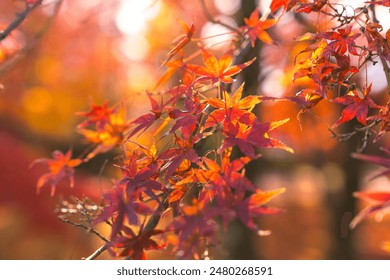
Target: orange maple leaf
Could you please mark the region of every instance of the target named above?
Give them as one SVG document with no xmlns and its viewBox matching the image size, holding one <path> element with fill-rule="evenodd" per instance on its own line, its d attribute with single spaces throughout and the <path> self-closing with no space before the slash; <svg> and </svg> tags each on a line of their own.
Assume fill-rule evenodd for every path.
<svg viewBox="0 0 390 280">
<path fill-rule="evenodd" d="M 49 172 L 44 174 L 38 179 L 37 186 L 37 194 L 44 185 L 49 184 L 51 187 L 51 196 L 53 196 L 55 192 L 55 187 L 63 178 L 68 177 L 70 181 L 70 187 L 74 187 L 74 168 L 82 163 L 83 161 L 79 159 L 72 159 L 72 154 L 71 150 L 64 154 L 60 151 L 57 150 L 52 153 L 53 159 L 48 159 L 44 158 L 35 160 L 32 164 L 41 163 L 45 165 L 49 170 Z"/>
<path fill-rule="evenodd" d="M 273 19 L 263 20 L 259 19 L 259 10 L 255 9 L 251 14 L 249 18 L 245 18 L 244 20 L 246 25 L 242 28 L 243 32 L 244 35 L 248 36 L 251 42 L 252 47 L 254 47 L 256 40 L 258 39 L 268 44 L 272 44 L 273 40 L 270 36 L 265 30 L 266 30 L 275 25 L 276 21 L 277 20 Z"/>
<path fill-rule="evenodd" d="M 251 60 L 239 65 L 232 65 L 232 50 L 225 53 L 219 60 L 208 51 L 206 49 L 202 49 L 202 54 L 204 66 L 192 64 L 187 64 L 183 67 L 189 71 L 201 77 L 198 81 L 202 80 L 210 80 L 214 83 L 220 81 L 226 83 L 231 83 L 234 81 L 232 77 L 240 72 L 243 68 L 247 67 L 255 61 L 256 57 Z"/>
<path fill-rule="evenodd" d="M 360 192 L 355 192 L 354 195 L 357 198 L 361 199 L 370 203 L 370 205 L 365 208 L 358 213 L 353 219 L 350 224 L 351 229 L 355 228 L 362 220 L 368 217 L 373 215 L 382 213 L 382 214 L 390 208 L 390 192 L 386 191 L 362 191 Z"/>
<path fill-rule="evenodd" d="M 227 92 L 223 92 L 223 99 L 215 98 L 209 98 L 207 101 L 208 104 L 217 109 L 211 112 L 205 124 L 204 129 L 211 127 L 223 122 L 227 119 L 234 124 L 244 114 L 251 112 L 256 105 L 261 102 L 261 97 L 257 96 L 250 95 L 241 99 L 244 86 L 244 82 L 233 94 L 231 98 Z M 253 115 L 254 119 L 256 117 Z"/>
<path fill-rule="evenodd" d="M 174 47 L 171 49 L 167 55 L 168 56 L 166 60 L 164 61 L 163 66 L 176 54 L 181 50 L 182 50 L 184 46 L 190 42 L 193 35 L 195 31 L 195 27 L 193 23 L 192 23 L 190 27 L 184 22 L 182 21 L 180 21 L 180 23 L 182 27 L 185 32 L 185 35 L 180 36 L 177 40 L 176 38 L 176 43 Z"/>
<path fill-rule="evenodd" d="M 128 128 L 128 123 L 125 116 L 126 112 L 124 104 L 121 104 L 120 109 L 112 108 L 108 108 L 106 103 L 102 106 L 91 105 L 91 111 L 86 113 L 79 113 L 77 114 L 89 117 L 89 120 L 85 121 L 78 126 L 79 133 L 81 133 L 90 143 L 97 144 L 97 146 L 92 152 L 87 155 L 86 160 L 93 158 L 97 154 L 106 152 L 119 145 L 124 141 L 124 135 Z M 91 130 L 84 127 L 88 125 L 95 125 Z"/>
<path fill-rule="evenodd" d="M 250 229 L 256 231 L 259 235 L 263 235 L 268 231 L 259 230 L 253 219 L 254 218 L 262 215 L 277 214 L 283 211 L 277 208 L 272 208 L 265 205 L 266 204 L 275 197 L 285 192 L 285 188 L 280 188 L 274 190 L 266 191 L 258 190 L 254 193 L 242 201 L 237 204 L 236 209 L 238 216 L 243 223 Z"/>
</svg>

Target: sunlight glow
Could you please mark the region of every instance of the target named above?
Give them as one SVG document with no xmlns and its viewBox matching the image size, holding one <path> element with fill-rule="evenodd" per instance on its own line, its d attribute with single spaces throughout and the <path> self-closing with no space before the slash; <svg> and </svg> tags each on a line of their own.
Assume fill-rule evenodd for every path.
<svg viewBox="0 0 390 280">
<path fill-rule="evenodd" d="M 383 68 L 381 61 L 380 60 L 377 64 L 373 65 L 372 63 L 368 64 L 367 68 L 367 80 L 368 84 L 372 82 L 372 91 L 373 93 L 382 91 L 382 90 L 386 89 L 387 85 L 387 83 Z M 360 74 L 362 81 L 365 81 L 366 73 L 364 69 Z"/>
<path fill-rule="evenodd" d="M 204 44 L 211 48 L 217 49 L 225 47 L 230 44 L 234 36 L 233 35 L 232 31 L 225 27 L 221 25 L 210 22 L 206 22 L 203 27 L 201 31 L 201 37 L 204 38 Z M 221 16 L 217 18 L 231 26 L 237 27 L 236 21 L 230 17 L 225 16 Z"/>
<path fill-rule="evenodd" d="M 148 21 L 152 19 L 157 15 L 160 10 L 161 6 L 159 1 L 151 0 L 122 0 L 115 19 L 117 27 L 121 32 L 129 35 L 133 35 L 141 33 L 146 29 Z"/>
<path fill-rule="evenodd" d="M 232 15 L 238 11 L 241 7 L 241 1 L 239 0 L 214 0 L 214 3 L 218 11 L 226 15 Z"/>
<path fill-rule="evenodd" d="M 273 97 L 277 97 L 279 98 L 283 96 L 285 92 L 286 89 L 284 85 L 283 86 L 283 81 L 285 77 L 285 73 L 281 70 L 280 69 L 277 69 L 273 70 L 268 74 L 266 79 L 265 79 L 261 89 L 264 95 Z"/>
<path fill-rule="evenodd" d="M 120 43 L 120 52 L 127 58 L 133 61 L 136 61 L 144 59 L 147 55 L 150 48 L 150 45 L 148 41 L 144 36 L 140 35 L 137 35 L 133 36 L 126 36 Z"/>
</svg>

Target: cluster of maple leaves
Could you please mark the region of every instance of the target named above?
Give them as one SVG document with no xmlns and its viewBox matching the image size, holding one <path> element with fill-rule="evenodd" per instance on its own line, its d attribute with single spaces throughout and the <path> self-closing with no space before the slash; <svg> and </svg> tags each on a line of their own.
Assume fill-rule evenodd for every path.
<svg viewBox="0 0 390 280">
<path fill-rule="evenodd" d="M 41 159 L 36 161 L 47 166 L 49 171 L 38 180 L 38 190 L 50 184 L 52 196 L 59 181 L 68 176 L 73 187 L 74 168 L 92 159 L 98 154 L 122 147 L 122 160 L 117 165 L 122 174 L 109 192 L 104 195 L 105 203 L 94 223 L 107 222 L 112 228 L 107 247 L 114 255 L 132 259 L 145 259 L 145 250 L 169 248 L 181 258 L 202 258 L 202 252 L 218 243 L 218 232 L 237 218 L 250 229 L 260 234 L 264 232 L 256 226 L 255 218 L 261 215 L 278 213 L 282 210 L 265 205 L 274 197 L 284 192 L 284 188 L 265 191 L 254 185 L 245 175 L 245 165 L 259 157 L 262 148 L 277 148 L 290 152 L 294 150 L 269 135 L 272 130 L 286 123 L 288 119 L 271 122 L 261 122 L 252 111 L 259 102 L 278 99 L 254 95 L 243 96 L 245 84 L 241 84 L 234 92 L 228 92 L 226 85 L 234 82 L 234 76 L 253 63 L 256 58 L 237 65 L 233 64 L 234 56 L 240 53 L 244 44 L 254 46 L 257 40 L 267 44 L 275 44 L 270 31 L 287 12 L 308 14 L 316 13 L 336 19 L 339 25 L 330 30 L 304 34 L 295 40 L 311 42 L 297 57 L 297 65 L 294 79 L 306 78 L 312 81 L 312 87 L 302 90 L 295 96 L 280 98 L 294 102 L 302 108 L 301 113 L 311 109 L 324 100 L 345 106 L 340 117 L 333 125 L 332 129 L 354 119 L 362 126 L 375 135 L 374 141 L 378 141 L 390 129 L 389 105 L 376 104 L 370 95 L 372 85 L 368 83 L 360 86 L 351 81 L 363 66 L 378 59 L 387 67 L 390 60 L 390 31 L 384 37 L 381 33 L 381 25 L 370 17 L 368 8 L 364 6 L 352 16 L 339 11 L 328 1 L 273 0 L 268 18 L 260 17 L 259 10 L 255 9 L 243 26 L 236 28 L 236 36 L 229 50 L 218 59 L 205 45 L 196 53 L 201 54 L 203 63 L 197 64 L 191 62 L 197 54 L 185 55 L 186 46 L 192 43 L 196 26 L 181 23 L 185 34 L 177 40 L 164 63 L 166 70 L 151 92 L 146 92 L 150 102 L 150 111 L 132 120 L 126 119 L 126 104 L 110 107 L 107 101 L 101 105 L 91 104 L 89 111 L 78 114 L 86 119 L 77 127 L 79 131 L 95 148 L 81 158 L 72 159 L 72 152 L 55 151 L 52 159 Z M 358 193 L 356 197 L 372 199 L 378 203 L 358 215 L 351 225 L 355 226 L 361 219 L 372 213 L 382 209 L 389 204 L 390 193 Z M 356 153 L 353 157 L 390 167 L 389 159 Z M 180 75 L 181 79 L 177 85 L 164 90 L 160 90 L 175 74 Z M 138 139 L 141 134 L 147 134 L 151 140 L 149 146 L 142 145 Z M 388 1 L 374 1 L 368 4 L 389 6 Z M 352 64 L 351 55 L 359 58 L 356 65 Z M 161 223 L 161 218 L 171 216 L 168 222 Z M 357 42 L 357 38 L 365 36 L 365 43 Z M 241 156 L 233 157 L 233 151 L 240 151 Z M 308 57 L 300 60 L 300 55 Z"/>
</svg>

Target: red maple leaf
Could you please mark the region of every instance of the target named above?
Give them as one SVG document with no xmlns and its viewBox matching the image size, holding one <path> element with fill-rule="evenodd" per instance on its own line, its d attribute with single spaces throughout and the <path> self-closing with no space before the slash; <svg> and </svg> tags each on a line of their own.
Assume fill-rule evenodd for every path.
<svg viewBox="0 0 390 280">
<path fill-rule="evenodd" d="M 281 125 L 289 121 L 289 119 L 281 120 L 281 121 L 261 123 L 257 119 L 254 121 L 246 115 L 242 115 L 236 124 L 228 123 L 225 127 L 223 132 L 226 137 L 223 141 L 221 146 L 218 150 L 219 152 L 231 147 L 236 146 L 247 156 L 254 158 L 259 157 L 255 152 L 255 148 L 276 148 L 283 149 L 289 152 L 293 153 L 293 150 L 281 142 L 269 136 L 269 132 Z"/>
<path fill-rule="evenodd" d="M 129 160 L 125 166 L 121 166 L 123 177 L 118 183 L 126 185 L 126 190 L 132 193 L 142 200 L 144 194 L 148 195 L 151 198 L 159 202 L 158 195 L 157 197 L 156 192 L 162 190 L 162 185 L 154 179 L 154 178 L 158 171 L 159 165 L 155 162 L 151 162 L 145 165 L 142 161 L 140 167 L 138 166 L 137 159 L 138 154 L 134 151 L 133 154 L 129 156 Z"/>
<path fill-rule="evenodd" d="M 269 191 L 265 191 L 257 190 L 257 192 L 251 195 L 237 204 L 236 209 L 238 216 L 243 223 L 250 229 L 255 231 L 259 230 L 257 226 L 253 220 L 253 218 L 257 217 L 261 215 L 272 214 L 279 214 L 282 210 L 275 208 L 271 208 L 264 205 L 272 199 L 285 191 L 284 187 L 276 190 Z"/>
<path fill-rule="evenodd" d="M 284 10 L 286 10 L 288 5 L 290 1 L 290 0 L 272 0 L 271 5 L 270 3 L 270 8 L 272 13 L 279 9 L 279 8 L 284 7 Z"/>
<path fill-rule="evenodd" d="M 367 24 L 365 29 L 363 33 L 366 36 L 368 43 L 366 50 L 371 52 L 378 53 L 380 57 L 390 62 L 390 28 L 386 33 L 386 39 L 381 33 L 381 32 L 383 28 L 379 23 L 372 22 Z"/>
<path fill-rule="evenodd" d="M 352 229 L 356 227 L 362 220 L 370 216 L 377 214 L 383 214 L 390 206 L 390 192 L 382 191 L 364 191 L 360 192 L 355 192 L 354 195 L 355 197 L 366 201 L 371 204 L 362 210 L 354 217 L 350 223 L 350 228 Z"/>
<path fill-rule="evenodd" d="M 109 202 L 107 205 L 95 220 L 94 222 L 97 223 L 108 220 L 113 219 L 111 234 L 111 240 L 118 235 L 123 228 L 124 224 L 126 218 L 128 222 L 133 225 L 137 225 L 139 223 L 139 219 L 138 215 L 149 215 L 153 213 L 153 210 L 147 206 L 144 202 L 140 201 L 137 192 L 128 192 L 126 187 L 123 183 L 122 185 L 117 184 L 114 189 L 104 195 L 105 199 Z"/>
<path fill-rule="evenodd" d="M 354 89 L 350 91 L 345 95 L 337 98 L 333 100 L 333 102 L 345 105 L 348 105 L 343 111 L 341 116 L 332 127 L 332 129 L 342 124 L 355 118 L 359 121 L 358 122 L 364 125 L 367 125 L 366 121 L 369 109 L 370 108 L 379 108 L 369 96 L 371 89 L 372 85 L 371 83 L 368 87 L 364 87 L 362 92 L 358 89 Z"/>
<path fill-rule="evenodd" d="M 82 163 L 83 161 L 79 159 L 72 159 L 72 151 L 70 150 L 64 154 L 60 151 L 57 150 L 52 153 L 53 159 L 48 159 L 44 158 L 35 160 L 32 164 L 40 163 L 45 165 L 49 170 L 49 172 L 44 174 L 38 179 L 37 186 L 37 194 L 44 185 L 49 184 L 51 187 L 51 196 L 53 196 L 55 192 L 55 187 L 63 178 L 68 177 L 70 182 L 70 187 L 74 187 L 74 168 Z"/>
<path fill-rule="evenodd" d="M 315 0 L 311 3 L 301 3 L 299 7 L 299 8 L 296 9 L 296 12 L 300 13 L 302 12 L 307 13 L 314 12 L 318 12 L 327 4 L 328 0 Z"/>
<path fill-rule="evenodd" d="M 192 64 L 185 64 L 184 67 L 189 71 L 201 77 L 196 81 L 200 82 L 201 81 L 210 80 L 214 83 L 219 81 L 225 83 L 231 83 L 234 81 L 232 77 L 240 72 L 243 68 L 247 67 L 252 64 L 256 57 L 251 60 L 239 65 L 232 65 L 233 58 L 232 55 L 232 51 L 226 52 L 219 60 L 208 51 L 206 49 L 202 49 L 202 54 L 204 66 Z"/>
<path fill-rule="evenodd" d="M 342 55 L 348 50 L 349 52 L 350 53 L 354 55 L 358 55 L 357 50 L 355 46 L 355 39 L 359 37 L 360 35 L 358 32 L 357 34 L 351 33 L 352 27 L 352 26 L 350 26 L 346 28 L 341 28 L 337 29 L 337 32 L 335 31 L 326 32 L 318 34 L 319 39 L 320 38 L 324 38 L 331 41 L 328 44 L 327 49 L 330 50 L 335 51 L 337 54 Z"/>
<path fill-rule="evenodd" d="M 199 201 L 194 198 L 191 205 L 183 205 L 181 208 L 182 215 L 175 218 L 169 228 L 177 233 L 178 239 L 173 245 L 176 247 L 175 251 L 181 251 L 180 258 L 189 258 L 196 254 L 201 242 L 207 237 L 207 242 L 212 243 L 215 236 L 218 226 L 215 221 L 216 217 L 216 213 L 215 208 L 209 208 L 204 201 Z"/>
<path fill-rule="evenodd" d="M 180 130 L 183 139 L 189 139 L 197 126 L 199 117 L 205 106 L 204 104 L 200 102 L 199 98 L 196 96 L 190 96 L 184 99 L 184 110 L 177 109 L 169 110 L 168 114 L 169 114 L 170 118 L 175 120 L 175 123 L 167 133 L 168 134 L 172 133 L 178 130 Z"/>
<path fill-rule="evenodd" d="M 111 243 L 110 252 L 119 257 L 126 257 L 126 259 L 137 260 L 145 260 L 146 256 L 145 251 L 150 250 L 158 250 L 164 248 L 166 244 L 159 244 L 154 240 L 150 238 L 156 235 L 160 235 L 165 231 L 156 229 L 147 231 L 145 231 L 143 225 L 139 229 L 139 233 L 135 234 L 133 230 L 129 226 L 124 226 L 122 229 L 123 234 L 114 238 L 114 239 Z M 118 249 L 122 249 L 121 253 L 114 253 Z"/>
<path fill-rule="evenodd" d="M 130 125 L 135 125 L 135 128 L 127 135 L 127 139 L 129 139 L 140 131 L 144 131 L 155 123 L 160 117 L 161 116 L 163 107 L 162 108 L 162 103 L 160 104 L 153 98 L 151 94 L 147 92 L 148 97 L 151 105 L 151 112 L 142 115 L 131 122 Z"/>
<path fill-rule="evenodd" d="M 87 119 L 77 126 L 80 128 L 83 128 L 91 125 L 95 125 L 99 129 L 104 129 L 104 128 L 110 120 L 110 116 L 115 112 L 115 108 L 109 108 L 108 106 L 108 102 L 106 99 L 102 105 L 94 105 L 91 100 L 90 105 L 90 111 L 86 112 L 80 112 L 76 113 L 76 115 L 86 117 Z"/>
<path fill-rule="evenodd" d="M 199 160 L 198 156 L 196 152 L 193 148 L 194 144 L 200 139 L 195 136 L 188 139 L 180 139 L 175 133 L 175 144 L 178 146 L 169 149 L 165 151 L 160 155 L 159 160 L 166 162 L 162 166 L 160 170 L 161 172 L 165 172 L 165 179 L 167 182 L 184 161 L 189 161 L 194 163 Z"/>
<path fill-rule="evenodd" d="M 259 17 L 259 10 L 255 9 L 251 14 L 249 18 L 245 18 L 244 20 L 246 25 L 242 27 L 241 27 L 244 36 L 248 36 L 252 46 L 253 48 L 257 39 L 258 39 L 268 44 L 272 44 L 273 40 L 270 36 L 265 30 L 266 30 L 275 25 L 276 21 L 275 19 L 260 20 Z"/>
<path fill-rule="evenodd" d="M 91 103 L 91 110 L 88 112 L 77 113 L 78 115 L 87 117 L 87 120 L 78 125 L 78 130 L 89 142 L 97 145 L 95 149 L 86 156 L 85 160 L 88 160 L 100 153 L 104 153 L 122 144 L 126 132 L 128 128 L 128 122 L 126 119 L 126 112 L 124 104 L 122 103 L 119 108 L 109 108 L 107 102 L 104 102 L 104 104 L 100 106 L 95 105 Z"/>
<path fill-rule="evenodd" d="M 390 131 L 390 101 L 384 106 L 382 106 L 380 110 L 378 115 L 374 115 L 367 118 L 367 120 L 375 120 L 376 122 L 380 122 L 380 128 L 378 133 L 373 142 L 377 142 L 387 131 Z"/>
<path fill-rule="evenodd" d="M 195 31 L 195 27 L 193 23 L 192 23 L 190 27 L 184 22 L 182 21 L 180 21 L 180 23 L 185 33 L 185 34 L 176 39 L 175 46 L 171 49 L 167 55 L 168 56 L 166 60 L 164 61 L 163 65 L 164 65 L 176 54 L 181 50 L 182 50 L 184 46 L 188 44 L 190 42 L 193 35 Z"/>
<path fill-rule="evenodd" d="M 243 157 L 230 161 L 231 149 L 229 149 L 224 151 L 221 163 L 220 164 L 210 158 L 204 157 L 200 158 L 199 163 L 198 162 L 199 168 L 195 169 L 191 175 L 178 182 L 177 185 L 182 185 L 190 183 L 198 183 L 202 186 L 201 191 L 199 196 L 199 200 L 208 202 L 215 201 L 217 202 L 218 207 L 224 207 L 233 203 L 233 195 L 242 199 L 246 191 L 255 191 L 256 187 L 245 177 L 245 172 L 243 169 L 246 164 L 252 160 L 248 157 Z"/>
<path fill-rule="evenodd" d="M 297 3 L 298 2 L 303 2 L 306 0 L 272 0 L 271 4 L 270 5 L 271 12 L 273 13 L 279 9 L 283 7 L 284 11 L 288 11 L 292 9 Z"/>
<path fill-rule="evenodd" d="M 390 174 L 390 158 L 383 157 L 371 155 L 366 155 L 358 153 L 352 153 L 351 157 L 358 159 L 370 162 L 374 164 L 380 165 L 386 168 L 386 169 L 376 174 L 369 178 L 371 180 L 380 176 Z M 382 151 L 389 157 L 390 157 L 390 151 L 389 149 L 381 148 Z"/>
</svg>

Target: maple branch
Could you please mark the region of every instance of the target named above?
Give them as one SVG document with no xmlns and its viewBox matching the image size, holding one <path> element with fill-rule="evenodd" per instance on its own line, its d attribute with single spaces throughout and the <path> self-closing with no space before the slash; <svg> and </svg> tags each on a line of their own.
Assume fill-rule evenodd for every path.
<svg viewBox="0 0 390 280">
<path fill-rule="evenodd" d="M 143 229 L 143 232 L 151 231 L 156 228 L 164 212 L 168 207 L 169 206 L 167 198 L 168 196 L 168 194 L 164 194 L 162 197 L 162 201 L 165 201 L 159 205 L 155 212 L 149 219 L 146 225 Z"/>
<path fill-rule="evenodd" d="M 331 138 L 338 138 L 340 142 L 344 142 L 349 140 L 349 139 L 355 135 L 356 135 L 361 132 L 364 132 L 364 135 L 362 139 L 362 143 L 359 148 L 358 146 L 357 152 L 359 152 L 359 153 L 363 151 L 367 145 L 368 139 L 371 134 L 370 131 L 373 127 L 379 123 L 381 121 L 375 121 L 370 124 L 366 126 L 360 127 L 355 128 L 352 132 L 340 134 L 335 133 L 330 127 L 329 130 L 332 134 Z"/>
<path fill-rule="evenodd" d="M 212 16 L 207 8 L 207 7 L 204 0 L 200 0 L 201 5 L 203 10 L 203 12 L 207 19 L 208 20 L 213 23 L 216 24 L 218 24 L 225 27 L 230 30 L 238 34 L 240 34 L 240 31 L 236 28 L 219 20 L 216 19 Z"/>
<path fill-rule="evenodd" d="M 54 10 L 49 20 L 47 20 L 44 26 L 35 34 L 30 42 L 20 50 L 19 54 L 14 56 L 6 61 L 3 61 L 0 66 L 0 75 L 6 71 L 11 66 L 20 58 L 21 54 L 25 54 L 34 47 L 40 38 L 45 34 L 52 22 L 55 17 L 58 13 L 62 4 L 62 0 L 58 0 L 55 2 L 53 2 L 55 6 Z M 4 39 L 15 29 L 16 29 L 19 24 L 23 22 L 23 21 L 34 9 L 38 7 L 39 4 L 42 5 L 42 0 L 38 0 L 33 4 L 28 4 L 25 11 L 24 10 L 23 14 L 28 8 L 29 10 L 25 16 L 22 21 L 21 20 L 17 26 L 15 23 L 11 23 L 4 31 L 0 31 L 0 43 Z M 13 29 L 10 28 L 11 24 L 13 27 Z M 18 17 L 20 17 L 20 13 L 19 15 Z"/>
<path fill-rule="evenodd" d="M 26 6 L 25 10 L 20 13 L 17 14 L 15 19 L 7 26 L 7 28 L 0 32 L 0 41 L 4 40 L 8 35 L 20 25 L 35 8 L 39 6 L 42 2 L 42 0 L 38 0 L 33 4 L 26 4 Z"/>
<path fill-rule="evenodd" d="M 109 248 L 109 246 L 107 242 L 106 244 L 105 244 L 100 247 L 92 254 L 86 258 L 83 259 L 85 260 L 93 260 L 95 259 L 105 251 Z"/>
<path fill-rule="evenodd" d="M 59 218 L 61 221 L 71 225 L 74 227 L 79 227 L 84 229 L 90 233 L 92 233 L 94 234 L 107 243 L 110 242 L 110 241 L 93 228 L 91 227 L 89 227 L 81 223 L 76 223 L 67 219 L 60 217 Z"/>
</svg>

